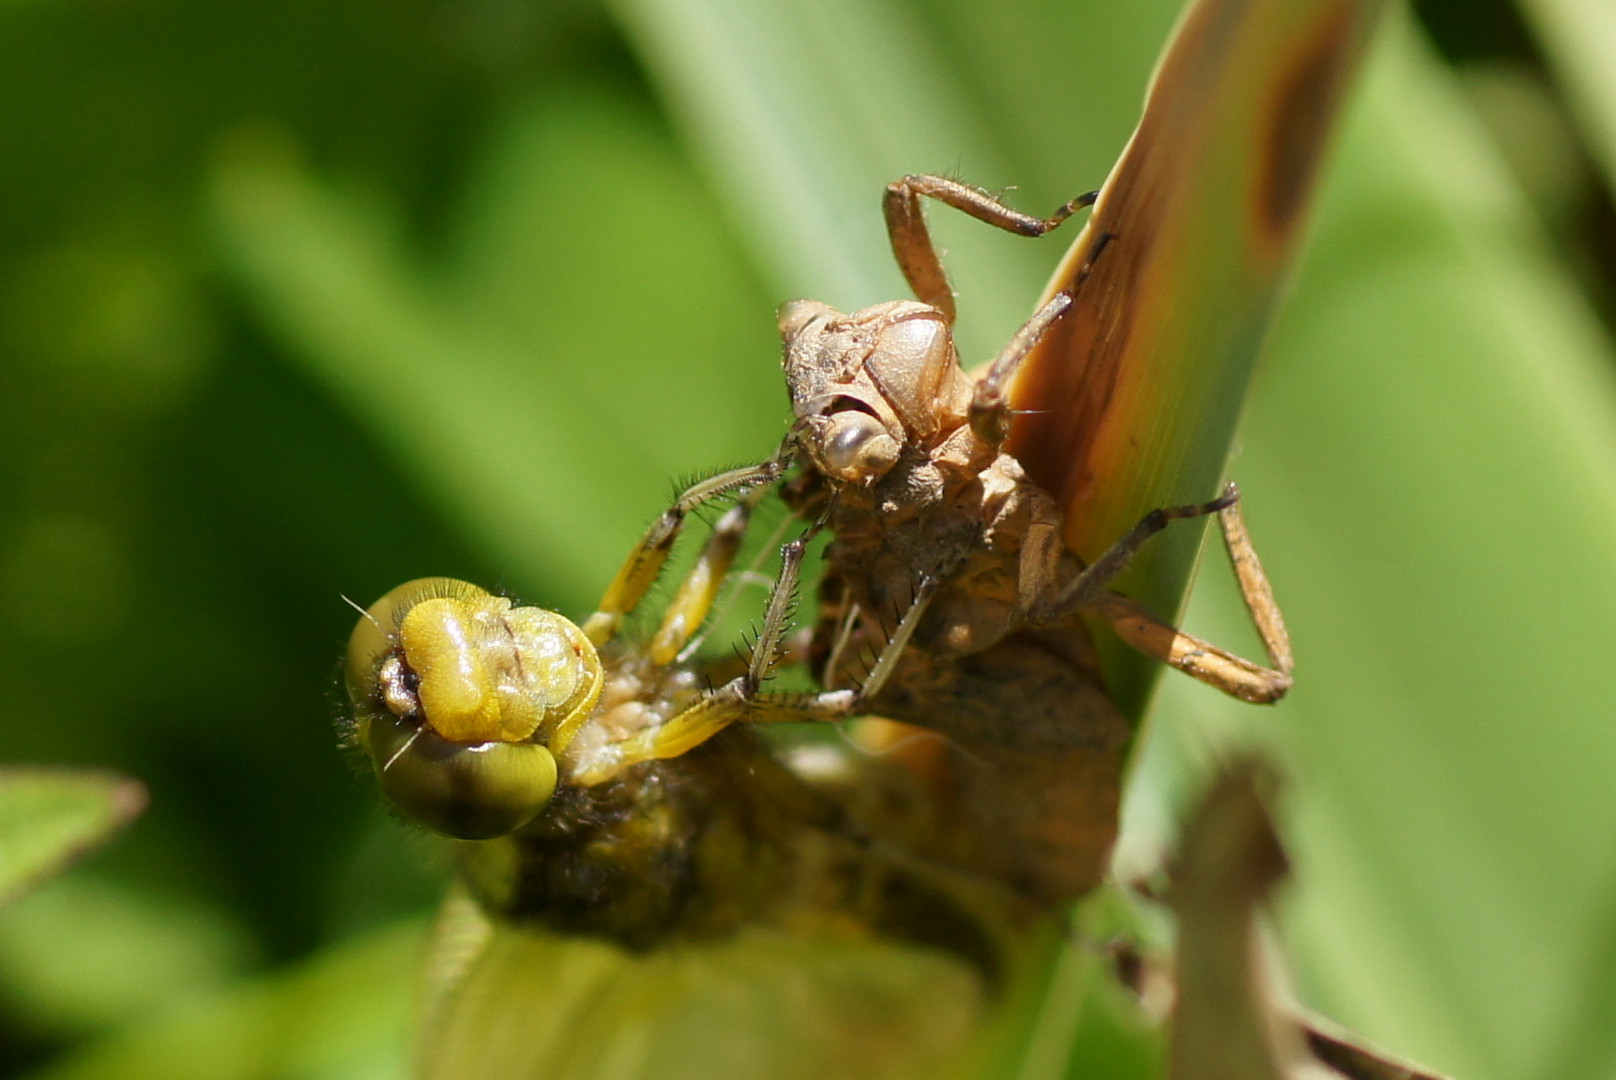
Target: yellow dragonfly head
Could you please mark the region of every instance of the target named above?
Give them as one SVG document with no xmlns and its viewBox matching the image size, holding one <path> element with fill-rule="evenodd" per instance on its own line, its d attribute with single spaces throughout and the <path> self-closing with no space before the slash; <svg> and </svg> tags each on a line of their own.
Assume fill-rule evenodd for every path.
<svg viewBox="0 0 1616 1080">
<path fill-rule="evenodd" d="M 484 839 L 510 833 L 534 820 L 547 807 L 558 782 L 557 756 L 599 702 L 604 674 L 597 652 L 578 627 L 555 612 L 513 604 L 464 581 L 426 577 L 394 588 L 363 613 L 351 635 L 346 658 L 346 684 L 355 714 L 358 740 L 368 753 L 385 796 L 405 815 L 433 830 L 459 839 Z"/>
</svg>

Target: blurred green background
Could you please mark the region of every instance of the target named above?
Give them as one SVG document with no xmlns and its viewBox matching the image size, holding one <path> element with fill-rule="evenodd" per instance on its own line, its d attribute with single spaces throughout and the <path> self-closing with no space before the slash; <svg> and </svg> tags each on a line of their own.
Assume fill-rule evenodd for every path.
<svg viewBox="0 0 1616 1080">
<path fill-rule="evenodd" d="M 579 615 L 680 478 L 759 457 L 785 429 L 772 308 L 801 294 L 849 308 L 902 294 L 878 221 L 879 185 L 906 171 L 952 171 L 1041 211 L 1099 183 L 1127 136 L 1176 3 L 900 2 L 798 6 L 670 0 L 453 0 L 252 5 L 182 0 L 11 0 L 0 11 L 0 761 L 111 765 L 150 785 L 151 810 L 103 855 L 0 914 L 0 1066 L 8 1076 L 398 1076 L 419 935 L 445 876 L 433 848 L 387 817 L 335 743 L 338 655 L 359 603 L 412 576 L 455 574 Z M 1301 878 L 1286 920 L 1308 998 L 1388 1043 L 1468 1078 L 1616 1075 L 1616 605 L 1616 290 L 1616 17 L 1604 0 L 1434 0 L 1390 13 L 1330 172 L 1313 242 L 1232 465 L 1297 639 L 1300 685 L 1292 703 L 1252 719 L 1181 679 L 1165 684 L 1123 857 L 1148 861 L 1175 803 L 1223 739 L 1271 736 L 1293 767 L 1292 836 Z M 980 361 L 1021 321 L 1059 252 L 940 220 L 961 295 L 961 348 Z M 1189 622 L 1220 640 L 1245 641 L 1218 568 Z"/>
</svg>

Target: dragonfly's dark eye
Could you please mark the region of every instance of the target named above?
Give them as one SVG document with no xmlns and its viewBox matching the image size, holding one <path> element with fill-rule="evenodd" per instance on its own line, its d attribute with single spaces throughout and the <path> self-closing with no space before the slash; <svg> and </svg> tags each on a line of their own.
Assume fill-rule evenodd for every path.
<svg viewBox="0 0 1616 1080">
<path fill-rule="evenodd" d="M 847 410 L 827 416 L 817 428 L 819 465 L 827 474 L 841 481 L 864 484 L 872 483 L 886 473 L 899 458 L 900 445 L 876 417 L 858 410 Z"/>
<path fill-rule="evenodd" d="M 557 784 L 557 764 L 549 749 L 534 743 L 450 743 L 419 724 L 383 713 L 362 723 L 362 737 L 385 795 L 403 814 L 432 830 L 459 839 L 486 839 L 511 833 L 535 819 L 547 806 Z"/>
</svg>

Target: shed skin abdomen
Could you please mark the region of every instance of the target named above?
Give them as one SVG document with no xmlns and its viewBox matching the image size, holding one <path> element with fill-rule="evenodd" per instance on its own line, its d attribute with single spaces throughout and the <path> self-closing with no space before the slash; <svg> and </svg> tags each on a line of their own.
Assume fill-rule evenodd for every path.
<svg viewBox="0 0 1616 1080">
<path fill-rule="evenodd" d="M 1117 831 L 1121 777 L 1130 735 L 1129 727 L 1105 696 L 1087 665 L 1073 661 L 1088 645 L 1079 626 L 1064 632 L 1022 631 L 981 652 L 943 659 L 912 651 L 893 680 L 871 704 L 870 712 L 942 734 L 930 766 L 947 822 L 935 830 L 938 848 L 928 854 L 954 867 L 1000 880 L 1039 905 L 1059 905 L 1084 895 L 1102 881 Z"/>
<path fill-rule="evenodd" d="M 934 497 L 916 513 L 890 513 L 896 499 L 879 485 L 864 491 L 844 491 L 834 512 L 817 645 L 821 665 L 837 632 L 843 604 L 851 599 L 869 616 L 851 653 L 873 655 L 917 595 L 921 575 L 935 575 L 940 584 L 892 675 L 867 708 L 868 713 L 937 732 L 944 746 L 926 765 L 938 775 L 936 798 L 951 817 L 930 856 L 959 869 L 1001 880 L 1038 904 L 1059 904 L 1083 895 L 1101 881 L 1117 829 L 1121 775 L 1132 731 L 1106 695 L 1086 630 L 1075 616 L 1049 627 L 1030 627 L 1019 600 L 1020 559 L 1030 525 L 1048 512 L 1046 494 L 1025 478 L 1015 460 L 1002 454 L 992 465 L 939 469 Z M 927 466 L 900 469 L 908 498 Z M 1076 558 L 1066 555 L 1060 570 L 1062 577 L 1078 573 Z"/>
</svg>

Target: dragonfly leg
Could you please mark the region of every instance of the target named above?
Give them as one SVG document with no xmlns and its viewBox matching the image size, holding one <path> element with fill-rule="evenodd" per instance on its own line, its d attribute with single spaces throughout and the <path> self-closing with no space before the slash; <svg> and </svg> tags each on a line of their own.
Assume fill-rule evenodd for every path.
<svg viewBox="0 0 1616 1080">
<path fill-rule="evenodd" d="M 762 464 L 727 471 L 691 486 L 654 522 L 632 550 L 600 601 L 597 610 L 583 625 L 583 632 L 598 647 L 613 638 L 624 619 L 641 601 L 662 570 L 689 513 L 707 502 L 737 490 L 769 485 L 780 477 L 790 462 L 789 454 L 784 451 Z"/>
<path fill-rule="evenodd" d="M 1274 656 L 1270 645 L 1271 669 L 1240 657 L 1174 627 L 1126 597 L 1106 591 L 1089 608 L 1108 620 L 1117 634 L 1132 647 L 1236 698 L 1258 704 L 1268 704 L 1278 701 L 1291 687 L 1293 680 L 1287 651 L 1282 662 Z"/>
<path fill-rule="evenodd" d="M 984 375 L 976 382 L 969 410 L 969 422 L 976 435 L 996 448 L 1008 437 L 1013 416 L 1007 393 L 1009 380 L 1043 335 L 1072 305 L 1073 297 L 1068 292 L 1059 292 L 1039 309 L 1027 323 L 1022 326 L 996 357 Z"/>
<path fill-rule="evenodd" d="M 923 581 L 915 599 L 887 641 L 860 688 L 801 694 L 770 694 L 761 689 L 781 661 L 796 596 L 802 561 L 817 525 L 782 547 L 781 565 L 746 672 L 708 694 L 664 724 L 622 744 L 619 762 L 625 765 L 655 758 L 671 758 L 684 754 L 735 723 L 813 722 L 837 722 L 853 717 L 867 700 L 879 692 L 894 668 L 936 590 L 936 579 Z"/>
<path fill-rule="evenodd" d="M 1126 534 L 1067 584 L 1052 599 L 1046 594 L 1045 600 L 1031 608 L 1029 613 L 1035 622 L 1055 622 L 1078 610 L 1090 607 L 1109 583 L 1127 567 L 1146 541 L 1167 527 L 1171 521 L 1217 513 L 1238 501 L 1238 490 L 1231 484 L 1219 498 L 1206 503 L 1159 508 L 1149 512 Z"/>
<path fill-rule="evenodd" d="M 675 595 L 665 608 L 661 622 L 648 647 L 648 653 L 653 663 L 663 667 L 672 664 L 706 620 L 732 566 L 749 524 L 752 511 L 767 488 L 761 485 L 751 489 L 715 523 L 705 547 L 681 582 Z"/>
<path fill-rule="evenodd" d="M 1240 514 L 1238 490 L 1231 483 L 1222 497 L 1205 504 L 1165 508 L 1150 512 L 1128 534 L 1073 580 L 1050 607 L 1034 611 L 1035 621 L 1053 621 L 1080 609 L 1092 611 L 1109 621 L 1120 637 L 1133 647 L 1235 697 L 1257 703 L 1272 703 L 1284 695 L 1292 684 L 1293 656 L 1284 620 Z M 1172 520 L 1203 515 L 1217 512 L 1225 544 L 1245 603 L 1269 657 L 1270 668 L 1246 660 L 1171 626 L 1133 601 L 1110 591 L 1105 585 L 1125 567 L 1142 544 Z"/>
<path fill-rule="evenodd" d="M 943 312 L 949 324 L 955 321 L 956 309 L 952 290 L 926 225 L 920 202 L 922 196 L 933 198 L 988 224 L 1029 237 L 1041 236 L 1058 226 L 1079 209 L 1092 205 L 1098 193 L 1087 193 L 1070 200 L 1045 219 L 1012 210 L 987 191 L 955 180 L 931 175 L 910 175 L 888 185 L 884 201 L 884 213 L 894 256 L 917 298 Z"/>
</svg>

